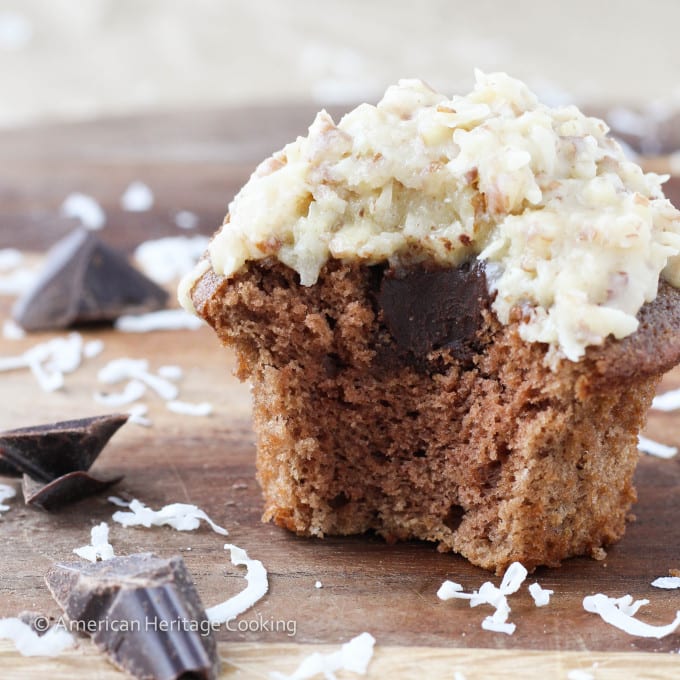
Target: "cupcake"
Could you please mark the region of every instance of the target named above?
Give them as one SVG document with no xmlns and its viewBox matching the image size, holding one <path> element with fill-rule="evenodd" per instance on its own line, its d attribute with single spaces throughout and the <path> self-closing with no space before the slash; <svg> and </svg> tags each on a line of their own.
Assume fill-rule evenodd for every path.
<svg viewBox="0 0 680 680">
<path fill-rule="evenodd" d="M 473 92 L 450 99 L 417 80 L 406 80 L 388 89 L 378 106 L 362 104 L 336 124 L 326 112 L 319 113 L 307 133 L 261 164 L 230 205 L 227 217 L 194 271 L 180 285 L 181 304 L 206 320 L 238 358 L 238 377 L 252 382 L 258 477 L 265 498 L 264 518 L 304 536 L 347 535 L 372 531 L 392 540 L 423 539 L 498 573 L 517 560 L 530 569 L 576 555 L 601 554 L 603 547 L 621 538 L 635 493 L 632 479 L 638 456 L 636 440 L 660 377 L 680 359 L 680 214 L 662 194 L 663 176 L 647 173 L 627 158 L 603 121 L 583 115 L 576 107 L 547 108 L 523 83 L 506 75 L 477 73 Z"/>
</svg>

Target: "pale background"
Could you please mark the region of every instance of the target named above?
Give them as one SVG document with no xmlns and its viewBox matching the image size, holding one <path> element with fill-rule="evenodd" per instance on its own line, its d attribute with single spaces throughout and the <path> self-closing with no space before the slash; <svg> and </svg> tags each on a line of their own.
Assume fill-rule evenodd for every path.
<svg viewBox="0 0 680 680">
<path fill-rule="evenodd" d="M 420 77 L 449 94 L 470 88 L 473 68 L 507 71 L 525 80 L 550 102 L 641 103 L 666 102 L 680 98 L 680 2 L 676 0 L 571 0 L 567 2 L 524 0 L 462 2 L 458 0 L 334 0 L 0 0 L 0 126 L 21 125 L 38 120 L 83 119 L 104 115 L 225 106 L 278 101 L 354 102 L 361 99 L 376 100 L 388 85 L 401 77 Z"/>
</svg>

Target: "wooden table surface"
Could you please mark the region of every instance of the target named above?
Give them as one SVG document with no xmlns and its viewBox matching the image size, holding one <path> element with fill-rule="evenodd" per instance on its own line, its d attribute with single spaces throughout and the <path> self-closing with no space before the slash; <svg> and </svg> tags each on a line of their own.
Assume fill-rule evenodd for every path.
<svg viewBox="0 0 680 680">
<path fill-rule="evenodd" d="M 99 327 L 82 331 L 86 339 L 102 338 L 106 349 L 67 377 L 64 390 L 44 394 L 26 370 L 0 374 L 0 430 L 107 412 L 93 400 L 97 371 L 109 360 L 124 356 L 150 359 L 152 371 L 165 363 L 184 368 L 180 399 L 213 403 L 214 415 L 200 418 L 170 414 L 160 398 L 147 398 L 152 428 L 127 424 L 112 440 L 95 466 L 101 471 L 126 475 L 115 493 L 136 497 L 154 508 L 173 502 L 194 502 L 231 533 L 228 539 L 264 563 L 270 577 L 270 593 L 242 618 L 258 630 L 218 633 L 226 677 L 266 677 L 269 670 L 291 671 L 313 645 L 337 645 L 366 630 L 376 636 L 378 648 L 368 677 L 451 677 L 456 669 L 471 677 L 566 677 L 569 670 L 586 669 L 597 677 L 679 677 L 680 633 L 658 641 L 630 637 L 582 610 L 582 597 L 599 591 L 617 597 L 628 593 L 652 601 L 640 617 L 654 623 L 670 623 L 680 606 L 680 592 L 652 589 L 650 581 L 680 566 L 680 461 L 642 457 L 636 476 L 639 500 L 625 537 L 601 562 L 583 558 L 567 560 L 560 569 L 540 569 L 528 579 L 556 592 L 548 607 L 537 609 L 525 588 L 509 599 L 517 631 L 512 637 L 483 631 L 479 625 L 488 612 L 461 601 L 439 602 L 435 592 L 447 577 L 471 589 L 496 578 L 454 555 L 437 553 L 432 545 L 417 542 L 391 545 L 371 536 L 316 540 L 299 538 L 260 521 L 262 501 L 254 476 L 254 449 L 248 389 L 231 375 L 234 361 L 208 329 L 127 335 Z M 58 215 L 61 202 L 72 190 L 91 194 L 105 206 L 109 220 L 101 236 L 130 252 L 138 242 L 164 235 L 188 235 L 171 221 L 177 210 L 190 209 L 200 217 L 199 230 L 209 235 L 220 222 L 229 199 L 261 158 L 304 131 L 314 111 L 303 106 L 166 115 L 0 133 L 0 246 L 40 252 L 75 225 Z M 231 566 L 221 538 L 206 528 L 183 534 L 167 528 L 126 529 L 110 521 L 114 508 L 101 495 L 51 515 L 25 507 L 20 497 L 10 501 L 11 511 L 0 515 L 0 618 L 26 610 L 57 616 L 59 612 L 44 585 L 43 576 L 53 561 L 70 559 L 73 548 L 87 544 L 91 526 L 108 520 L 116 554 L 151 550 L 163 555 L 182 554 L 207 607 L 244 588 L 243 571 Z M 88 643 L 53 660 L 21 658 L 8 643 L 0 642 L 0 663 L 16 677 L 122 677 Z M 127 184 L 140 179 L 152 187 L 156 200 L 153 210 L 138 214 L 122 212 L 118 201 Z M 646 434 L 668 444 L 680 445 L 680 413 L 651 413 Z M 0 339 L 0 356 L 14 355 L 55 334 L 32 334 L 22 340 Z M 680 386 L 679 369 L 666 376 L 662 389 Z M 0 296 L 0 322 L 8 316 L 12 299 Z M 285 622 L 296 634 L 266 630 L 272 622 Z"/>
</svg>

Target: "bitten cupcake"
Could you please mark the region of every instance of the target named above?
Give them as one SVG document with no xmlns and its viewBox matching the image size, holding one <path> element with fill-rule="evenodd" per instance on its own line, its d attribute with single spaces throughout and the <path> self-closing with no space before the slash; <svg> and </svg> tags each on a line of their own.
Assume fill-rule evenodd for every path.
<svg viewBox="0 0 680 680">
<path fill-rule="evenodd" d="M 237 350 L 239 378 L 252 380 L 258 476 L 265 498 L 264 519 L 307 536 L 377 532 L 389 540 L 421 539 L 436 542 L 440 550 L 458 552 L 475 564 L 501 573 L 513 560 L 528 566 L 555 565 L 571 555 L 594 554 L 621 537 L 635 493 L 631 482 L 637 459 L 637 436 L 661 375 L 680 360 L 680 213 L 663 197 L 662 178 L 628 160 L 602 120 L 585 116 L 575 107 L 548 108 L 522 83 L 503 74 L 478 74 L 473 92 L 450 99 L 413 79 L 389 88 L 378 106 L 363 104 L 335 123 L 327 113 L 319 112 L 308 133 L 262 163 L 230 205 L 228 215 L 198 267 L 180 285 L 180 300 L 213 327 L 224 344 Z"/>
</svg>

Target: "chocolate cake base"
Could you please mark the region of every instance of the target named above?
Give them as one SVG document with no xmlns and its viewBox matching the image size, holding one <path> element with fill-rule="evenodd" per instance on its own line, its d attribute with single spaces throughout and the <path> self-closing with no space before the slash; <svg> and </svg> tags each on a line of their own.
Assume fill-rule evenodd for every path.
<svg viewBox="0 0 680 680">
<path fill-rule="evenodd" d="M 209 271 L 195 284 L 192 295 L 197 312 L 213 326 L 224 344 L 237 349 L 239 378 L 253 381 L 255 427 L 258 439 L 257 468 L 266 503 L 264 518 L 302 535 L 355 534 L 372 530 L 390 540 L 420 539 L 437 542 L 439 550 L 459 552 L 476 565 L 501 573 L 515 559 L 532 569 L 539 565 L 555 566 L 568 556 L 591 554 L 622 536 L 635 493 L 631 480 L 638 458 L 637 437 L 661 374 L 680 360 L 680 293 L 662 282 L 658 299 L 640 310 L 640 330 L 622 341 L 609 340 L 601 347 L 591 347 L 581 362 L 562 361 L 555 372 L 545 365 L 546 345 L 526 343 L 518 335 L 519 318 L 504 326 L 484 307 L 472 342 L 448 344 L 439 339 L 439 348 L 417 355 L 394 338 L 381 305 L 383 268 L 329 261 L 315 286 L 301 287 L 296 272 L 279 263 L 267 260 L 253 263 L 229 281 Z"/>
</svg>

